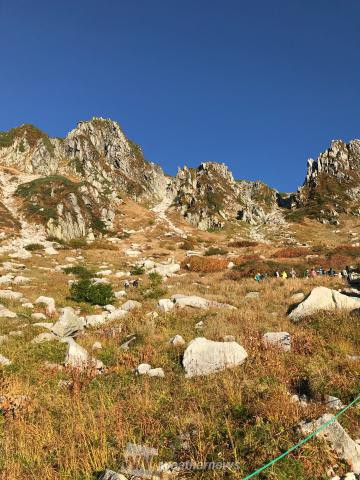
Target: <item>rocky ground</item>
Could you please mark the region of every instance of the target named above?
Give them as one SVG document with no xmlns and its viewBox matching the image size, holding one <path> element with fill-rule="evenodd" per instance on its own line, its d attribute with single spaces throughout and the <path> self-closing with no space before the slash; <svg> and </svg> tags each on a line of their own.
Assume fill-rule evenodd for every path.
<svg viewBox="0 0 360 480">
<path fill-rule="evenodd" d="M 268 269 L 295 266 L 300 277 L 304 268 L 320 262 L 341 261 L 356 263 L 357 247 L 335 242 L 339 233 L 332 236 L 334 244 L 329 250 L 319 246 L 306 250 L 234 238 L 231 232 L 199 232 L 186 223 L 168 218 L 164 203 L 152 212 L 129 200 L 123 207 L 124 223 L 121 235 L 89 243 L 63 244 L 49 242 L 33 247 L 34 237 L 4 237 L 1 247 L 0 297 L 1 307 L 0 339 L 2 432 L 0 478 L 14 480 L 34 478 L 53 479 L 110 479 L 162 477 L 167 478 L 242 478 L 295 444 L 317 425 L 351 402 L 359 392 L 359 317 L 360 297 L 338 293 L 348 287 L 344 279 L 324 277 L 281 280 L 272 277 L 260 283 L 253 281 L 253 271 L 244 271 L 245 265 Z M 347 411 L 328 435 L 315 438 L 262 474 L 261 478 L 286 479 L 354 478 L 360 471 L 360 435 L 359 406 Z M 71 299 L 70 287 L 85 271 L 90 271 L 96 284 L 111 285 L 115 295 L 107 305 L 99 306 Z M 217 466 L 203 472 L 204 462 L 216 462 Z M 140 279 L 138 288 L 130 283 Z"/>
</svg>

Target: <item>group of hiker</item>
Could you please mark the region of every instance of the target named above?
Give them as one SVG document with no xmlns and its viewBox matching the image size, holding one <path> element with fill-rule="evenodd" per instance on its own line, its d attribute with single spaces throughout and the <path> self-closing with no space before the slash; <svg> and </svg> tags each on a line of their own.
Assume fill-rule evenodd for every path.
<svg viewBox="0 0 360 480">
<path fill-rule="evenodd" d="M 327 270 L 323 269 L 323 266 L 317 269 L 313 268 L 304 270 L 302 277 L 305 278 L 316 278 L 314 277 L 325 275 L 333 277 L 337 276 L 340 278 L 349 278 L 350 274 L 352 270 L 348 265 L 344 269 L 337 272 L 331 267 Z M 292 267 L 288 273 L 286 270 L 280 272 L 276 271 L 274 275 L 277 278 L 286 279 L 290 278 L 294 279 L 298 277 L 296 270 Z M 259 282 L 268 278 L 268 273 L 257 273 L 254 278 L 258 282 Z"/>
</svg>

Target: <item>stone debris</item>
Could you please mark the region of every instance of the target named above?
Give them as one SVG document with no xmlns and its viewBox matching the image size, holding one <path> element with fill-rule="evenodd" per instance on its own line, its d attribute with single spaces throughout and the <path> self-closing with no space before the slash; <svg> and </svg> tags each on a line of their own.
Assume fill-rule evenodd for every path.
<svg viewBox="0 0 360 480">
<path fill-rule="evenodd" d="M 11 311 L 2 305 L 0 303 L 0 317 L 9 318 L 16 318 L 17 316 L 17 314 L 16 313 Z"/>
<path fill-rule="evenodd" d="M 289 333 L 287 332 L 267 332 L 269 333 L 265 333 L 263 337 L 263 341 L 266 346 L 275 346 L 282 350 L 288 353 L 291 349 L 291 337 Z"/>
<path fill-rule="evenodd" d="M 46 306 L 46 311 L 47 315 L 51 316 L 55 314 L 56 313 L 55 300 L 51 297 L 41 296 L 37 298 L 34 303 L 37 304 L 45 304 Z"/>
<path fill-rule="evenodd" d="M 253 292 L 248 292 L 245 296 L 246 299 L 251 299 L 258 298 L 260 294 L 258 291 L 251 291 Z"/>
<path fill-rule="evenodd" d="M 15 292 L 11 290 L 0 290 L 0 299 L 4 299 L 14 301 L 19 301 L 24 296 L 23 294 L 19 292 Z"/>
<path fill-rule="evenodd" d="M 172 300 L 168 299 L 160 299 L 158 302 L 158 307 L 163 311 L 166 313 L 173 309 L 175 307 L 175 303 Z"/>
<path fill-rule="evenodd" d="M 0 355 L 0 365 L 3 366 L 8 366 L 12 364 L 12 362 L 6 357 L 1 354 Z"/>
<path fill-rule="evenodd" d="M 146 375 L 151 377 L 155 377 L 164 378 L 165 376 L 164 372 L 162 368 L 152 368 L 150 364 L 141 364 L 136 368 L 135 372 L 139 375 Z"/>
<path fill-rule="evenodd" d="M 174 346 L 177 347 L 185 345 L 186 342 L 185 341 L 181 335 L 178 334 L 176 335 L 170 339 L 170 343 Z"/>
<path fill-rule="evenodd" d="M 133 300 L 128 300 L 121 306 L 121 310 L 130 311 L 134 310 L 135 309 L 141 308 L 142 304 L 140 302 Z"/>
<path fill-rule="evenodd" d="M 66 366 L 82 370 L 91 369 L 100 371 L 104 369 L 104 365 L 101 361 L 90 356 L 88 352 L 82 347 L 76 343 L 74 339 L 70 337 L 71 338 L 65 338 L 61 341 L 68 343 L 68 348 L 64 364 Z"/>
</svg>

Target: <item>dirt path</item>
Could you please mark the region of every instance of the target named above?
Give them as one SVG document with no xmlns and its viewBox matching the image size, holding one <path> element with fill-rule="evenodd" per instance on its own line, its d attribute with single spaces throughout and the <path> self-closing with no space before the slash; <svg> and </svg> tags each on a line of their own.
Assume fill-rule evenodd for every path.
<svg viewBox="0 0 360 480">
<path fill-rule="evenodd" d="M 157 222 L 163 222 L 167 224 L 171 231 L 183 236 L 187 234 L 181 229 L 175 226 L 173 222 L 167 217 L 166 212 L 172 203 L 172 199 L 167 197 L 165 197 L 161 202 L 154 207 L 152 209 L 156 216 Z"/>
</svg>

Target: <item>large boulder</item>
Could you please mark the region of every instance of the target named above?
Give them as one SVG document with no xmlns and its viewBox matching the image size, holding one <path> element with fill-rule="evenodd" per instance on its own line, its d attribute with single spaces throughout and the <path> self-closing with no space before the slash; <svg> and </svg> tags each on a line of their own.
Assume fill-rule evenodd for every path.
<svg viewBox="0 0 360 480">
<path fill-rule="evenodd" d="M 219 342 L 208 340 L 202 337 L 198 337 L 190 342 L 184 353 L 183 361 L 183 365 L 185 369 L 187 378 L 211 374 L 222 370 L 240 365 L 244 362 L 247 357 L 247 353 L 243 347 L 236 342 Z"/>
<path fill-rule="evenodd" d="M 304 317 L 309 316 L 321 310 L 327 310 L 329 311 L 338 309 L 345 310 L 354 310 L 360 307 L 360 298 L 352 297 L 342 294 L 335 290 L 324 287 L 315 287 L 312 291 L 309 296 L 294 309 L 288 316 L 295 321 L 297 321 Z"/>
<path fill-rule="evenodd" d="M 336 419 L 316 435 L 319 437 L 326 439 L 330 444 L 333 450 L 335 450 L 338 455 L 349 463 L 352 468 L 353 472 L 359 474 L 360 472 L 360 445 L 353 440 L 339 423 Z M 308 435 L 330 420 L 333 416 L 330 414 L 325 414 L 317 420 L 301 424 L 300 427 L 303 435 Z"/>
<path fill-rule="evenodd" d="M 78 332 L 84 329 L 84 320 L 82 317 L 78 317 L 72 307 L 65 307 L 62 312 L 62 314 L 58 321 L 55 323 L 51 330 L 54 334 L 60 337 L 69 337 L 74 335 Z"/>
</svg>

